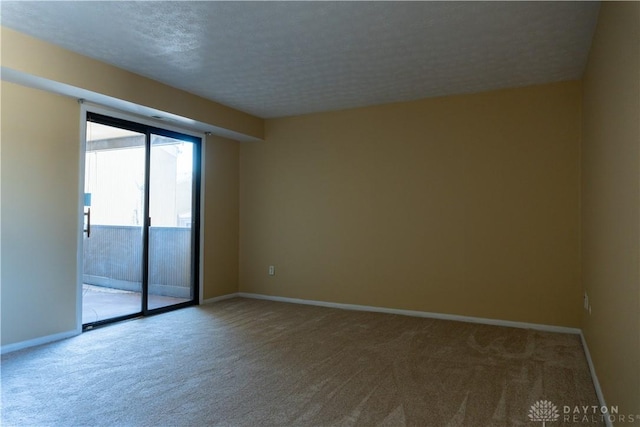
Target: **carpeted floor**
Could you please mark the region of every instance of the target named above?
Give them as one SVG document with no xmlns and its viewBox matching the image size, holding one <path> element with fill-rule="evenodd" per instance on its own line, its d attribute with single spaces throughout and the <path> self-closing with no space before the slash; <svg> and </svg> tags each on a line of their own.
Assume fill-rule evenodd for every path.
<svg viewBox="0 0 640 427">
<path fill-rule="evenodd" d="M 2 356 L 2 426 L 52 425 L 57 426 L 352 426 L 541 426 L 527 417 L 530 407 L 540 399 L 553 401 L 560 411 L 560 418 L 549 426 L 577 426 L 562 422 L 562 405 L 598 405 L 579 336 L 457 322 L 342 310 L 238 298 L 105 327 L 66 340 Z"/>
</svg>

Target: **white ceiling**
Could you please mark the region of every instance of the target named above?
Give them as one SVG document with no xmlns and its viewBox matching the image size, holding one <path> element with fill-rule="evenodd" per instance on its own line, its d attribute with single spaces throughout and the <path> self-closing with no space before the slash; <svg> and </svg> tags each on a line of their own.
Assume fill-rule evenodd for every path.
<svg viewBox="0 0 640 427">
<path fill-rule="evenodd" d="M 599 2 L 190 2 L 128 2 L 59 2 L 1 1 L 2 25 L 249 113 L 266 118 L 315 112 L 575 79 L 582 77 L 599 11 Z"/>
</svg>

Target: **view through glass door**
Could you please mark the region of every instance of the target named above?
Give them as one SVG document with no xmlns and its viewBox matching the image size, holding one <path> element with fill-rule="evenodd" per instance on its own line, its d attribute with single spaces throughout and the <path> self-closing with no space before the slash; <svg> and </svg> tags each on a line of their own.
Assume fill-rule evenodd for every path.
<svg viewBox="0 0 640 427">
<path fill-rule="evenodd" d="M 149 209 L 150 215 L 149 240 L 149 289 L 148 308 L 153 309 L 193 300 L 193 253 L 192 249 L 193 215 L 193 161 L 194 155 L 193 144 L 170 137 L 153 134 L 151 136 Z"/>
<path fill-rule="evenodd" d="M 83 327 L 87 329 L 101 324 L 191 305 L 197 303 L 197 261 L 199 222 L 199 166 L 200 138 L 89 113 L 87 121 L 85 172 L 85 231 L 83 245 Z"/>
</svg>

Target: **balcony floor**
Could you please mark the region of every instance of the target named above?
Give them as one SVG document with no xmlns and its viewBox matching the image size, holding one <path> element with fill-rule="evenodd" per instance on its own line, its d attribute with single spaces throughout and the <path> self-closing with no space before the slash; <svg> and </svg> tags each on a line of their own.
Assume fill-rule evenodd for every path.
<svg viewBox="0 0 640 427">
<path fill-rule="evenodd" d="M 132 292 L 98 286 L 83 284 L 83 324 L 111 318 L 140 312 L 141 308 L 141 300 L 142 296 L 140 292 Z M 188 299 L 154 295 L 149 295 L 149 309 L 159 308 L 189 301 Z"/>
</svg>

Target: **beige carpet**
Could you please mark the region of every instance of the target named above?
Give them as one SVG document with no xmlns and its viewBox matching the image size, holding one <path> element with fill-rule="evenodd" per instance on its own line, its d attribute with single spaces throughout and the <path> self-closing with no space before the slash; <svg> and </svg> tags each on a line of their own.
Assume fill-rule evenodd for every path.
<svg viewBox="0 0 640 427">
<path fill-rule="evenodd" d="M 560 408 L 560 418 L 547 426 L 577 426 L 562 420 L 562 405 L 598 405 L 579 336 L 457 322 L 370 313 L 243 299 L 235 299 L 101 328 L 67 340 L 2 356 L 2 426 L 50 425 L 61 426 L 177 426 L 182 425 L 259 426 L 542 426 L 527 417 L 530 407 L 540 399 L 550 400 Z"/>
</svg>

